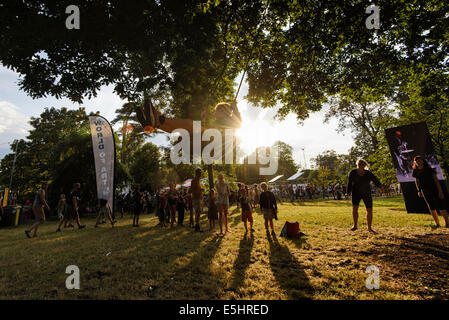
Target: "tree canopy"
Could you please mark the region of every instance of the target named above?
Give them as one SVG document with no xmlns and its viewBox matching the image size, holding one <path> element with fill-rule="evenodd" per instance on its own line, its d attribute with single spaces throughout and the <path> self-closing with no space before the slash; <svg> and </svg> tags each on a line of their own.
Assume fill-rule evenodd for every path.
<svg viewBox="0 0 449 320">
<path fill-rule="evenodd" d="M 160 98 L 162 106 L 168 105 L 168 110 L 178 115 L 197 117 L 201 108 L 209 107 L 220 100 L 233 98 L 233 83 L 239 72 L 246 70 L 249 87 L 248 100 L 260 106 L 270 108 L 280 102 L 279 117 L 283 117 L 292 111 L 301 119 L 305 119 L 311 111 L 318 110 L 331 97 L 348 89 L 354 90 L 363 87 L 377 88 L 382 93 L 396 97 L 401 97 L 400 88 L 408 83 L 410 74 L 419 70 L 447 72 L 449 5 L 444 1 L 379 0 L 376 4 L 380 9 L 380 30 L 365 28 L 367 1 L 340 0 L 336 1 L 239 0 L 205 1 L 198 0 L 178 1 L 174 0 L 133 2 L 116 0 L 83 2 L 79 4 L 81 25 L 79 30 L 65 29 L 65 8 L 72 3 L 68 0 L 28 2 L 13 0 L 0 5 L 0 62 L 21 74 L 20 87 L 32 97 L 50 95 L 69 98 L 78 102 L 97 93 L 102 85 L 112 84 L 120 97 L 135 101 L 146 95 Z"/>
</svg>

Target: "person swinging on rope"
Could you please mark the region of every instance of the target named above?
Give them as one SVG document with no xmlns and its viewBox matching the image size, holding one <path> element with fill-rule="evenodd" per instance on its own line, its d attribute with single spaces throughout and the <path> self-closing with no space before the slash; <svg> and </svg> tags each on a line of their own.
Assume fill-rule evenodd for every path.
<svg viewBox="0 0 449 320">
<path fill-rule="evenodd" d="M 136 113 L 138 120 L 144 129 L 144 133 L 152 133 L 157 128 L 166 132 L 170 133 L 177 129 L 186 129 L 191 135 L 193 132 L 193 119 L 167 118 L 155 109 L 150 99 L 146 98 L 144 101 L 143 107 L 136 107 Z M 222 129 L 238 129 L 241 125 L 241 115 L 237 107 L 236 100 L 231 103 L 221 102 L 215 106 L 213 115 L 208 115 L 207 111 L 202 113 L 202 122 L 209 123 L 211 128 Z"/>
</svg>

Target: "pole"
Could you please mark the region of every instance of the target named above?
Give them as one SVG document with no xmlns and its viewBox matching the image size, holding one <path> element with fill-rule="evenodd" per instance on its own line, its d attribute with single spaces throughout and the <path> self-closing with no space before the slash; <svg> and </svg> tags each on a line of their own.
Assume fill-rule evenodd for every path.
<svg viewBox="0 0 449 320">
<path fill-rule="evenodd" d="M 305 148 L 302 148 L 303 153 L 304 163 L 305 169 L 307 169 L 307 165 L 305 155 L 305 150 L 304 152 Z"/>
<path fill-rule="evenodd" d="M 208 171 L 209 183 L 209 187 L 211 191 L 214 187 L 214 186 L 213 169 L 212 164 L 209 164 L 207 167 Z"/>
<path fill-rule="evenodd" d="M 10 177 L 9 190 L 13 190 L 11 189 L 12 185 L 12 182 L 13 174 L 15 167 L 15 165 L 17 157 L 17 150 L 18 142 L 19 142 L 17 139 L 14 152 L 15 153 L 14 157 L 13 164 Z"/>
</svg>

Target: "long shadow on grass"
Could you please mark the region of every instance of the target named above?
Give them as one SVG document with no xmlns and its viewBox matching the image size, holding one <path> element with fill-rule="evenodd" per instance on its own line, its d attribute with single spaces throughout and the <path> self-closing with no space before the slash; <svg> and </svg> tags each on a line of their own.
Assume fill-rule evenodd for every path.
<svg viewBox="0 0 449 320">
<path fill-rule="evenodd" d="M 413 237 L 398 237 L 399 243 L 390 243 L 383 246 L 379 246 L 370 249 L 368 253 L 388 265 L 389 269 L 394 271 L 394 277 L 404 283 L 414 282 L 417 286 L 413 290 L 419 294 L 427 298 L 440 299 L 449 299 L 449 280 L 446 275 L 449 273 L 449 239 L 446 234 L 440 234 L 433 234 L 417 235 Z M 433 289 L 428 291 L 427 287 Z"/>
<path fill-rule="evenodd" d="M 158 290 L 154 294 L 157 299 L 220 299 L 219 293 L 223 288 L 223 281 L 220 279 L 225 276 L 211 272 L 211 267 L 212 261 L 221 244 L 222 236 L 215 235 L 207 239 L 206 243 L 198 248 L 187 264 L 167 270 L 165 277 L 161 279 Z"/>
<path fill-rule="evenodd" d="M 229 288 L 229 290 L 235 291 L 242 286 L 245 278 L 246 271 L 250 264 L 251 254 L 254 243 L 254 238 L 253 233 L 247 234 L 249 233 L 245 233 L 244 236 L 240 242 L 238 256 L 234 264 L 233 268 L 234 272 L 232 282 Z"/>
<path fill-rule="evenodd" d="M 276 236 L 267 235 L 270 248 L 270 256 L 269 258 L 272 271 L 279 285 L 287 294 L 289 299 L 310 299 L 314 292 L 313 288 L 310 284 L 309 280 L 303 268 L 293 255 L 291 253 L 288 247 L 279 243 Z"/>
</svg>

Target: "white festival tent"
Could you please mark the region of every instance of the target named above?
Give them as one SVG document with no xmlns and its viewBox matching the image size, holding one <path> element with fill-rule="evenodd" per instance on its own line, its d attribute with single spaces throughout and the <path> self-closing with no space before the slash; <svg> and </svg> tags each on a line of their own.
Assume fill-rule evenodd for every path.
<svg viewBox="0 0 449 320">
<path fill-rule="evenodd" d="M 305 173 L 303 172 L 300 172 L 296 173 L 287 179 L 287 181 L 292 181 L 297 179 Z"/>
<path fill-rule="evenodd" d="M 278 175 L 280 176 L 277 176 L 269 181 L 268 182 L 268 183 L 272 183 L 278 180 L 282 177 L 284 176 L 282 175 Z"/>
</svg>

